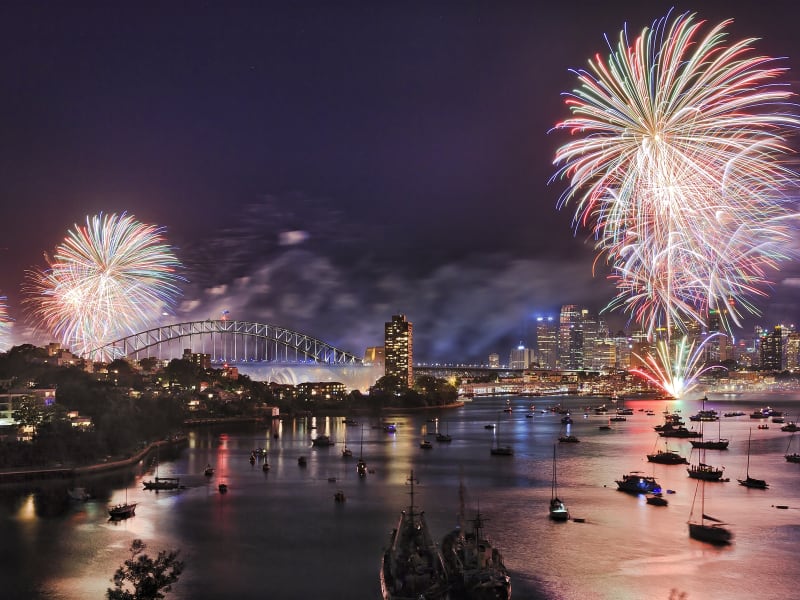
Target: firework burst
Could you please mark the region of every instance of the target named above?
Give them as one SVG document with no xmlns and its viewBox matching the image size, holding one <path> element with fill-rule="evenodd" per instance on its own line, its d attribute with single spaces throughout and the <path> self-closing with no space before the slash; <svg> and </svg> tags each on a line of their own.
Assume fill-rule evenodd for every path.
<svg viewBox="0 0 800 600">
<path fill-rule="evenodd" d="M 790 151 L 785 140 L 800 124 L 789 103 L 791 93 L 779 80 L 784 71 L 773 58 L 753 54 L 753 38 L 727 44 L 726 21 L 701 34 L 704 24 L 686 12 L 672 21 L 664 16 L 630 43 L 624 30 L 606 60 L 597 55 L 586 70 L 577 71 L 580 86 L 565 98 L 572 116 L 555 126 L 575 137 L 556 152 L 555 163 L 560 166 L 556 176 L 570 180 L 558 206 L 575 203 L 575 226 L 590 226 L 595 236 L 599 253 L 611 266 L 619 294 L 609 307 L 622 307 L 651 334 L 657 326 L 674 327 L 689 321 L 703 322 L 709 309 L 726 307 L 731 320 L 739 326 L 743 311 L 758 314 L 751 298 L 770 286 L 769 276 L 788 255 L 792 229 L 787 191 L 796 188 L 796 175 L 783 161 Z"/>
<path fill-rule="evenodd" d="M 180 264 L 171 248 L 164 243 L 163 228 L 138 222 L 131 216 L 125 213 L 87 217 L 85 226 L 75 226 L 50 257 L 45 256 L 48 266 L 45 270 L 33 270 L 26 273 L 25 303 L 35 321 L 76 352 L 83 355 L 104 344 L 140 330 L 159 316 L 165 306 L 173 305 L 180 292 L 177 285 L 182 279 L 178 274 Z"/>
<path fill-rule="evenodd" d="M 655 341 L 659 330 L 668 332 L 636 372 L 675 397 L 694 387 L 697 377 L 707 369 L 701 364 L 705 342 L 696 347 L 685 339 L 673 346 L 669 334 L 676 329 L 688 332 L 690 322 L 705 324 L 708 311 L 718 309 L 729 333 L 732 324 L 741 325 L 742 313 L 759 314 L 752 298 L 766 295 L 770 274 L 789 258 L 794 222 L 789 191 L 797 189 L 797 175 L 785 163 L 790 150 L 786 141 L 800 126 L 788 88 L 779 80 L 785 71 L 775 59 L 753 53 L 754 38 L 728 43 L 725 21 L 703 32 L 706 24 L 687 12 L 670 21 L 669 14 L 644 30 L 631 44 L 624 30 L 606 60 L 597 54 L 586 70 L 576 71 L 580 86 L 565 98 L 572 115 L 554 128 L 568 131 L 574 138 L 556 151 L 555 164 L 559 167 L 554 178 L 567 178 L 569 185 L 560 198 L 559 208 L 575 203 L 574 226 L 592 229 L 599 258 L 607 260 L 618 293 L 606 309 L 623 308 Z"/>
</svg>

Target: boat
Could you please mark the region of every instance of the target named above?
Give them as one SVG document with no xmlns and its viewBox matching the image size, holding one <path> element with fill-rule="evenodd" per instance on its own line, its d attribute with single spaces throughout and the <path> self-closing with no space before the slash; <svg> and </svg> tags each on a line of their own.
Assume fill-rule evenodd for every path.
<svg viewBox="0 0 800 600">
<path fill-rule="evenodd" d="M 334 443 L 329 436 L 325 435 L 319 435 L 312 440 L 312 447 L 328 447 L 334 445 Z"/>
<path fill-rule="evenodd" d="M 219 483 L 218 486 L 218 491 L 223 494 L 228 492 L 228 487 L 226 483 Z"/>
<path fill-rule="evenodd" d="M 718 436 L 716 440 L 708 440 L 704 439 L 698 440 L 690 440 L 691 445 L 695 448 L 718 450 L 726 450 L 729 445 L 729 440 L 725 438 L 721 438 L 721 420 L 717 417 L 718 425 Z M 703 414 L 705 412 L 710 412 L 716 415 L 716 411 L 709 411 L 701 410 L 699 414 Z"/>
<path fill-rule="evenodd" d="M 730 543 L 732 538 L 732 532 L 725 525 L 722 521 L 705 513 L 705 486 L 706 480 L 700 480 L 697 484 L 688 522 L 689 534 L 690 537 L 699 541 L 716 545 L 726 545 Z M 696 519 L 694 515 L 698 491 L 700 491 L 701 498 L 700 509 L 700 518 Z"/>
<path fill-rule="evenodd" d="M 750 477 L 749 472 L 750 454 L 751 436 L 752 430 L 750 430 L 748 438 L 748 447 L 747 458 L 746 475 L 745 479 L 738 479 L 739 483 L 745 487 L 759 489 L 767 489 L 769 484 L 764 480 Z"/>
<path fill-rule="evenodd" d="M 305 456 L 301 456 L 299 457 L 298 458 L 298 466 L 304 467 L 307 466 L 307 457 Z"/>
<path fill-rule="evenodd" d="M 697 462 L 699 463 L 690 465 L 687 470 L 689 477 L 706 481 L 721 481 L 724 473 L 723 468 L 717 468 L 702 462 Z"/>
<path fill-rule="evenodd" d="M 724 467 L 720 468 L 715 467 L 706 463 L 705 458 L 706 448 L 699 448 L 700 455 L 697 464 L 690 464 L 687 470 L 689 477 L 706 481 L 721 481 L 724 473 Z M 703 420 L 700 423 L 700 437 L 703 437 Z"/>
<path fill-rule="evenodd" d="M 646 455 L 648 461 L 653 463 L 670 465 L 681 464 L 688 464 L 688 461 L 678 453 L 670 450 L 665 442 L 665 450 L 658 450 L 654 453 Z"/>
<path fill-rule="evenodd" d="M 444 433 L 438 431 L 438 421 L 437 419 L 436 426 L 437 424 L 435 438 L 437 442 L 448 443 L 452 441 L 452 437 L 449 434 L 449 424 L 447 427 L 447 431 Z"/>
<path fill-rule="evenodd" d="M 156 491 L 173 490 L 180 488 L 180 479 L 171 477 L 155 477 L 154 480 L 143 482 L 144 489 Z"/>
<path fill-rule="evenodd" d="M 214 468 L 209 464 L 208 463 L 204 470 L 204 476 L 209 477 L 213 475 L 214 473 Z"/>
<path fill-rule="evenodd" d="M 334 495 L 335 502 L 338 503 L 344 503 L 346 499 L 344 492 L 342 490 L 338 490 Z"/>
<path fill-rule="evenodd" d="M 135 510 L 137 506 L 137 503 L 131 503 L 125 502 L 125 503 L 116 505 L 109 507 L 108 511 L 111 519 L 117 520 L 122 519 L 126 519 L 135 515 Z"/>
<path fill-rule="evenodd" d="M 757 429 L 761 430 L 765 430 L 769 429 L 769 426 L 766 424 L 761 424 L 757 426 Z"/>
<path fill-rule="evenodd" d="M 262 471 L 266 472 L 270 470 L 271 467 L 270 467 L 269 463 L 265 461 L 262 466 Z"/>
<path fill-rule="evenodd" d="M 353 454 L 352 450 L 347 446 L 346 435 L 347 430 L 345 427 L 344 433 L 344 437 L 343 448 L 341 452 L 342 458 L 352 458 Z M 347 420 L 345 418 L 345 423 Z"/>
<path fill-rule="evenodd" d="M 504 456 L 513 456 L 514 452 L 513 447 L 506 445 L 500 445 L 499 430 L 499 419 L 498 423 L 495 429 L 495 444 L 491 447 L 490 452 L 491 455 Z"/>
<path fill-rule="evenodd" d="M 796 463 L 800 463 L 800 454 L 796 453 L 788 453 L 791 448 L 792 442 L 794 438 L 794 433 L 792 433 L 786 450 L 785 458 L 787 462 Z"/>
<path fill-rule="evenodd" d="M 664 424 L 659 431 L 659 436 L 664 437 L 689 438 L 702 437 L 702 433 L 698 431 L 688 429 L 682 425 L 677 426 L 669 424 Z"/>
<path fill-rule="evenodd" d="M 611 422 L 623 422 L 627 421 L 627 417 L 620 415 L 616 415 L 609 418 L 610 423 Z"/>
<path fill-rule="evenodd" d="M 549 516 L 551 520 L 558 521 L 567 521 L 569 518 L 569 513 L 564 502 L 559 497 L 557 493 L 556 456 L 556 446 L 554 443 L 553 450 L 553 467 L 551 489 L 551 497 L 549 507 Z"/>
<path fill-rule="evenodd" d="M 668 506 L 668 501 L 663 497 L 662 493 L 658 492 L 648 495 L 646 498 L 646 503 L 651 505 L 658 506 Z"/>
<path fill-rule="evenodd" d="M 110 519 L 117 520 L 126 519 L 135 515 L 135 511 L 138 503 L 128 503 L 128 490 L 126 486 L 125 491 L 125 499 L 124 503 L 114 505 L 108 508 Z"/>
<path fill-rule="evenodd" d="M 360 477 L 365 477 L 367 473 L 367 464 L 363 457 L 363 425 L 361 431 L 360 450 L 360 454 L 357 463 L 357 472 Z"/>
<path fill-rule="evenodd" d="M 492 430 L 495 429 L 495 425 L 493 424 L 488 424 L 484 425 L 484 428 L 488 430 Z"/>
<path fill-rule="evenodd" d="M 471 521 L 472 527 L 471 531 L 464 531 L 463 484 L 459 489 L 460 503 L 459 522 L 457 527 L 443 538 L 441 544 L 442 554 L 450 586 L 450 598 L 457 598 L 467 600 L 509 600 L 511 596 L 511 580 L 503 561 L 502 555 L 483 532 L 485 520 L 479 511 Z"/>
<path fill-rule="evenodd" d="M 628 474 L 623 475 L 621 479 L 616 481 L 618 486 L 618 490 L 635 495 L 661 492 L 661 487 L 654 477 L 642 475 L 640 472 L 635 471 Z"/>
<path fill-rule="evenodd" d="M 423 439 L 420 443 L 420 448 L 425 449 L 431 449 L 433 448 L 433 444 L 428 440 L 427 439 Z"/>
<path fill-rule="evenodd" d="M 580 440 L 577 436 L 573 435 L 568 435 L 564 434 L 566 435 L 562 435 L 557 439 L 561 443 L 578 443 L 581 441 Z"/>
<path fill-rule="evenodd" d="M 155 478 L 149 481 L 142 481 L 144 489 L 156 491 L 173 490 L 180 487 L 180 479 L 172 477 L 158 477 L 160 460 L 160 446 L 156 445 Z"/>
<path fill-rule="evenodd" d="M 781 427 L 781 431 L 788 432 L 794 432 L 798 431 L 799 428 L 795 422 L 789 422 L 789 423 Z"/>
<path fill-rule="evenodd" d="M 447 573 L 443 558 L 431 536 L 423 512 L 418 512 L 414 502 L 414 486 L 416 482 L 412 469 L 408 482 L 411 487 L 409 509 L 401 512 L 398 523 L 391 533 L 388 546 L 382 556 L 380 571 L 380 585 L 383 600 L 445 600 L 449 598 L 449 587 Z"/>
</svg>

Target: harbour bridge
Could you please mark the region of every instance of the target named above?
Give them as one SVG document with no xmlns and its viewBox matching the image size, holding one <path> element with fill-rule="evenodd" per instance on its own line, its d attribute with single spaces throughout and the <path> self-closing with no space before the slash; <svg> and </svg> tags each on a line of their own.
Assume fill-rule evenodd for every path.
<svg viewBox="0 0 800 600">
<path fill-rule="evenodd" d="M 246 321 L 221 319 L 215 320 L 208 319 L 160 326 L 121 338 L 88 352 L 86 358 L 101 360 L 120 358 L 142 359 L 152 357 L 160 359 L 181 357 L 186 348 L 195 353 L 209 354 L 212 363 L 244 364 L 263 363 L 291 365 L 361 365 L 363 359 L 311 336 L 275 325 Z"/>
</svg>

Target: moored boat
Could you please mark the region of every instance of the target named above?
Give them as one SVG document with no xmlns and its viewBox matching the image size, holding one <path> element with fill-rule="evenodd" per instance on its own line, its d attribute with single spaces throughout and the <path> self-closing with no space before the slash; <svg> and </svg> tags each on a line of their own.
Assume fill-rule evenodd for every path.
<svg viewBox="0 0 800 600">
<path fill-rule="evenodd" d="M 660 464 L 674 465 L 675 464 L 689 464 L 686 459 L 676 452 L 667 450 L 657 450 L 657 452 L 653 454 L 648 454 L 646 455 L 649 462 Z"/>
<path fill-rule="evenodd" d="M 138 503 L 129 503 L 125 502 L 125 503 L 118 504 L 108 508 L 109 515 L 111 519 L 126 519 L 135 515 L 135 510 Z"/>
<path fill-rule="evenodd" d="M 413 470 L 408 480 L 411 487 L 409 509 L 402 511 L 397 525 L 391 534 L 388 546 L 382 556 L 380 572 L 380 586 L 383 600 L 446 600 L 449 596 L 448 578 L 443 559 L 429 531 L 423 512 L 418 512 L 414 502 L 414 486 L 415 482 Z"/>
<path fill-rule="evenodd" d="M 164 477 L 155 477 L 154 480 L 143 482 L 144 489 L 157 491 L 172 490 L 178 489 L 180 486 L 180 478 Z"/>
<path fill-rule="evenodd" d="M 615 480 L 618 486 L 618 490 L 635 495 L 661 492 L 661 487 L 654 477 L 642 475 L 640 472 L 632 472 L 622 476 L 621 480 Z"/>
<path fill-rule="evenodd" d="M 553 471 L 551 487 L 551 498 L 549 506 L 549 518 L 555 521 L 567 521 L 569 518 L 569 513 L 565 504 L 558 495 L 557 490 L 556 451 L 556 446 L 554 443 L 553 452 Z"/>
</svg>

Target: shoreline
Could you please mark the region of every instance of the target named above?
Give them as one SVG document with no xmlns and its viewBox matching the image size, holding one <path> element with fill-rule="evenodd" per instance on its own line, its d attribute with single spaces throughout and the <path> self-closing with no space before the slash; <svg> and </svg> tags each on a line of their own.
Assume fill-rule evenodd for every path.
<svg viewBox="0 0 800 600">
<path fill-rule="evenodd" d="M 0 470 L 0 484 L 12 484 L 44 480 L 69 479 L 78 476 L 96 474 L 122 469 L 129 468 L 147 457 L 150 453 L 167 446 L 172 447 L 188 444 L 188 437 L 182 435 L 154 442 L 128 458 L 82 466 L 68 467 L 16 468 Z"/>
</svg>

